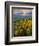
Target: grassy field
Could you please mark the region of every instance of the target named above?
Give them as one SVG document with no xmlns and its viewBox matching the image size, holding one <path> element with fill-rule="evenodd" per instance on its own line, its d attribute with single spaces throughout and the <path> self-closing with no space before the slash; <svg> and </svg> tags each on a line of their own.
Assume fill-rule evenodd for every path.
<svg viewBox="0 0 39 46">
<path fill-rule="evenodd" d="M 14 24 L 14 36 L 32 36 L 32 17 L 27 17 L 29 18 L 17 19 L 13 22 Z"/>
</svg>

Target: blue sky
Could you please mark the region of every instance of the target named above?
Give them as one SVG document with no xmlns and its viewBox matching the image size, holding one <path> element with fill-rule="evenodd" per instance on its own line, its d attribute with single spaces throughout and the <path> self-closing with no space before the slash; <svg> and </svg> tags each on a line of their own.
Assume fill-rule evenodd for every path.
<svg viewBox="0 0 39 46">
<path fill-rule="evenodd" d="M 13 14 L 16 15 L 26 16 L 29 15 L 27 16 L 32 15 L 32 10 L 28 9 L 24 10 L 25 9 L 19 9 L 21 10 L 14 9 Z"/>
<path fill-rule="evenodd" d="M 19 15 L 24 16 L 26 16 L 29 15 L 27 16 L 32 15 L 32 12 L 24 12 L 26 13 L 19 12 L 15 12 L 15 15 L 19 16 Z M 24 14 L 25 15 L 23 15 L 23 14 Z"/>
</svg>

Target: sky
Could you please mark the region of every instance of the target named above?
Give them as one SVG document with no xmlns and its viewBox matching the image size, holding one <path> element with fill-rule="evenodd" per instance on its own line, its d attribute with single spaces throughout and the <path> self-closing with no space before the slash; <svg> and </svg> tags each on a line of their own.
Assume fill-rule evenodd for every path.
<svg viewBox="0 0 39 46">
<path fill-rule="evenodd" d="M 32 10 L 30 9 L 14 9 L 13 12 L 14 15 L 26 16 L 32 15 Z"/>
</svg>

